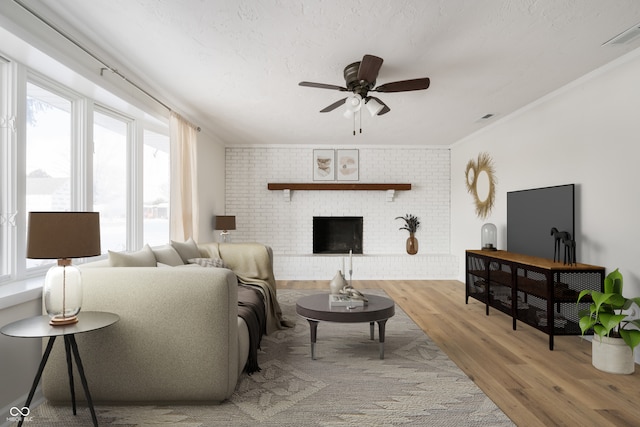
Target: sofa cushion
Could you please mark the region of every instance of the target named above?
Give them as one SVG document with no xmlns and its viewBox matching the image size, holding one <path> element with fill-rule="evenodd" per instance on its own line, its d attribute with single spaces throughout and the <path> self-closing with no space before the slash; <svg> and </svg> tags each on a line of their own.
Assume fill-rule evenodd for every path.
<svg viewBox="0 0 640 427">
<path fill-rule="evenodd" d="M 171 245 L 178 253 L 182 259 L 184 264 L 187 264 L 189 259 L 201 257 L 200 251 L 197 245 L 193 239 L 189 238 L 186 242 L 182 243 L 182 242 L 171 241 Z"/>
<path fill-rule="evenodd" d="M 152 248 L 154 254 L 157 262 L 163 264 L 170 266 L 174 266 L 183 265 L 184 263 L 181 257 L 177 251 L 170 245 L 166 245 L 158 247 Z"/>
<path fill-rule="evenodd" d="M 196 264 L 204 267 L 225 268 L 229 268 L 224 261 L 220 258 L 192 258 L 187 261 L 191 264 Z"/>
<path fill-rule="evenodd" d="M 149 245 L 147 243 L 141 250 L 134 252 L 118 252 L 108 251 L 109 262 L 112 267 L 157 267 L 157 262 L 153 252 Z"/>
</svg>

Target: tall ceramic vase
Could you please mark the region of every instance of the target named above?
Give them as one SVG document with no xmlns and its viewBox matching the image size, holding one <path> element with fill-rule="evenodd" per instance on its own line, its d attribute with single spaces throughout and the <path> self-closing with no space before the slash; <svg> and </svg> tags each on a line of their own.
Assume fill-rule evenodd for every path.
<svg viewBox="0 0 640 427">
<path fill-rule="evenodd" d="M 414 234 L 415 233 L 410 233 L 410 235 L 407 240 L 406 243 L 406 250 L 408 254 L 413 255 L 417 254 L 418 252 L 418 241 Z"/>
<path fill-rule="evenodd" d="M 340 294 L 340 292 L 347 284 L 347 283 L 341 271 L 342 270 L 338 270 L 336 274 L 330 283 L 330 293 L 336 295 Z"/>
</svg>

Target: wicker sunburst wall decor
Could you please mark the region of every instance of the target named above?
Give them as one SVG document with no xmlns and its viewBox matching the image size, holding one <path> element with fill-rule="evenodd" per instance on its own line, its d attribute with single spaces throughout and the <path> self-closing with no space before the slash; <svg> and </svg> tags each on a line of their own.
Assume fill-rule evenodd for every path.
<svg viewBox="0 0 640 427">
<path fill-rule="evenodd" d="M 484 219 L 488 216 L 494 206 L 495 198 L 495 187 L 496 181 L 493 161 L 487 152 L 479 153 L 477 160 L 470 160 L 467 164 L 465 172 L 466 184 L 468 192 L 473 196 L 476 210 L 476 214 L 479 218 Z M 486 175 L 488 190 L 485 198 L 481 199 L 478 193 L 478 179 L 484 180 Z"/>
</svg>

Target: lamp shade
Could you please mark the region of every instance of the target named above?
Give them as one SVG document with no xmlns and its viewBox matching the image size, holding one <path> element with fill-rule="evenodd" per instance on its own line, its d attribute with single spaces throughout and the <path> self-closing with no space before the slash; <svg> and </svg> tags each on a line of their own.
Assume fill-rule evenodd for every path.
<svg viewBox="0 0 640 427">
<path fill-rule="evenodd" d="M 96 256 L 101 254 L 99 212 L 30 212 L 28 224 L 27 258 L 38 259 L 55 259 L 78 258 Z"/>
<path fill-rule="evenodd" d="M 236 225 L 235 216 L 216 216 L 215 219 L 215 229 L 218 230 L 234 230 L 236 229 Z"/>
<path fill-rule="evenodd" d="M 58 259 L 57 265 L 49 269 L 46 275 L 43 290 L 43 297 L 45 308 L 50 317 L 50 324 L 54 326 L 63 326 L 78 322 L 77 314 L 81 311 L 82 297 L 82 288 L 81 273 L 75 266 L 71 265 L 71 258 L 80 258 L 101 255 L 99 212 L 30 212 L 28 224 L 27 257 L 35 259 Z"/>
<path fill-rule="evenodd" d="M 352 117 L 354 113 L 360 110 L 362 106 L 362 99 L 361 95 L 356 93 L 352 96 L 347 98 L 345 102 L 346 107 L 344 114 L 345 117 L 348 118 Z"/>
<path fill-rule="evenodd" d="M 372 98 L 368 98 L 365 105 L 371 116 L 375 116 L 376 115 L 383 109 L 383 105 L 379 103 L 379 102 Z"/>
</svg>

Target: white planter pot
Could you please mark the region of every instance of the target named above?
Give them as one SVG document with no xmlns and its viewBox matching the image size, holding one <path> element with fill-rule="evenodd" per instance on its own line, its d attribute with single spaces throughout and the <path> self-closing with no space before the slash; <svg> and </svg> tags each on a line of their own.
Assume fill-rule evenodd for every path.
<svg viewBox="0 0 640 427">
<path fill-rule="evenodd" d="M 635 369 L 635 364 L 633 350 L 629 348 L 622 338 L 601 337 L 594 335 L 592 342 L 592 363 L 595 368 L 608 373 L 619 374 L 632 374 Z"/>
</svg>

